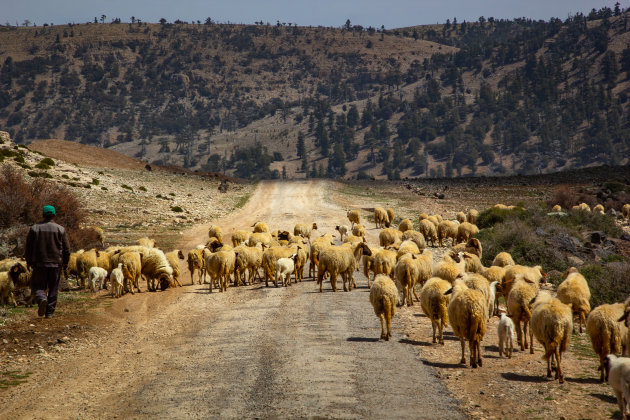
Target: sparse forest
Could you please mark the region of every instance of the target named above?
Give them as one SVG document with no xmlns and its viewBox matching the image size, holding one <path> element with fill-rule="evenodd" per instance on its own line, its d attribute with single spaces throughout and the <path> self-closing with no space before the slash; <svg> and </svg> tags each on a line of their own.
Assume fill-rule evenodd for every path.
<svg viewBox="0 0 630 420">
<path fill-rule="evenodd" d="M 448 20 L 445 24 L 389 30 L 363 27 L 346 22 L 341 28 L 303 27 L 284 23 L 247 25 L 217 24 L 209 18 L 202 21 L 147 24 L 138 19 L 128 24 L 98 18 L 91 24 L 29 27 L 0 26 L 0 124 L 21 144 L 37 139 L 61 138 L 104 147 L 124 147 L 125 152 L 153 163 L 176 164 L 189 168 L 228 173 L 245 178 L 316 177 L 389 178 L 546 173 L 585 166 L 626 164 L 630 137 L 630 110 L 628 106 L 630 39 L 627 13 L 618 6 L 541 22 L 527 19 L 505 20 L 481 17 L 475 22 Z"/>
</svg>

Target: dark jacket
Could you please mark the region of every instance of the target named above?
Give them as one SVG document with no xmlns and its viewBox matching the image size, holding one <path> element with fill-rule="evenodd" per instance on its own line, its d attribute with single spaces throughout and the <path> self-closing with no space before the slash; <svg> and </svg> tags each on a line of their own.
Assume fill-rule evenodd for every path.
<svg viewBox="0 0 630 420">
<path fill-rule="evenodd" d="M 67 265 L 70 254 L 69 244 L 65 229 L 61 226 L 51 221 L 42 221 L 30 227 L 26 242 L 25 259 L 30 266 L 54 266 Z"/>
</svg>

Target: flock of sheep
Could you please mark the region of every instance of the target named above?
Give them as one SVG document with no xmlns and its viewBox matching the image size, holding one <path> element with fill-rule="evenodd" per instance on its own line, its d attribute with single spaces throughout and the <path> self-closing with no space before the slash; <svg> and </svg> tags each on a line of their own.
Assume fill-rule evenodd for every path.
<svg viewBox="0 0 630 420">
<path fill-rule="evenodd" d="M 337 292 L 337 281 L 340 274 L 345 292 L 357 287 L 354 274 L 362 266 L 370 291 L 370 301 L 381 322 L 381 339 L 391 339 L 391 321 L 397 306 L 419 304 L 433 325 L 433 343 L 444 344 L 443 329 L 449 325 L 462 344 L 461 363 L 466 364 L 465 343 L 469 345 L 471 367 L 483 366 L 481 346 L 490 317 L 499 316 L 498 331 L 500 356 L 512 357 L 514 333 L 521 350 L 529 349 L 533 355 L 533 336 L 542 344 L 547 365 L 547 376 L 564 381 L 561 365 L 562 355 L 569 347 L 575 316 L 581 333 L 584 326 L 600 359 L 600 381 L 609 380 L 615 391 L 625 419 L 630 399 L 630 359 L 614 356 L 630 348 L 630 335 L 626 324 L 630 318 L 630 299 L 624 303 L 604 304 L 591 311 L 589 287 L 585 278 L 574 267 L 568 270 L 554 297 L 550 292 L 541 288 L 547 277 L 541 266 L 517 266 L 507 252 L 496 255 L 490 268 L 481 264 L 482 244 L 474 237 L 480 231 L 475 224 L 478 212 L 473 209 L 458 213 L 455 220 L 444 220 L 441 215 L 420 214 L 416 231 L 412 221 L 404 218 L 395 229 L 393 210 L 376 207 L 374 211 L 374 224 L 380 229 L 377 246 L 368 244 L 360 213 L 354 209 L 346 214 L 351 226 L 335 226 L 341 242 L 336 244 L 334 235 L 329 232 L 312 239 L 317 223 L 297 224 L 292 231 L 271 231 L 265 222 L 257 222 L 251 230 L 237 230 L 231 234 L 232 245 L 224 243 L 222 229 L 214 224 L 208 229 L 209 240 L 188 252 L 187 261 L 192 283 L 208 283 L 210 293 L 214 286 L 223 292 L 230 286 L 249 285 L 264 279 L 266 287 L 271 280 L 276 287 L 302 281 L 308 263 L 308 276 L 316 280 L 321 293 L 326 279 Z M 76 252 L 72 254 L 66 275 L 76 275 L 81 286 L 95 291 L 108 283 L 113 297 L 140 289 L 140 280 L 144 277 L 149 291 L 180 286 L 180 261 L 185 258 L 181 249 L 165 253 L 156 247 L 153 240 L 144 237 L 138 241 L 138 245 Z M 0 260 L 0 303 L 16 304 L 13 294 L 14 287 L 28 287 L 30 273 L 21 259 Z M 441 258 L 435 258 L 427 246 L 443 247 L 450 239 L 450 245 Z M 580 204 L 575 211 L 591 211 L 587 204 Z M 630 204 L 623 207 L 623 217 L 630 217 Z M 506 309 L 498 305 L 502 295 Z M 494 207 L 509 209 L 514 207 L 497 205 Z M 552 211 L 561 211 L 558 205 Z"/>
</svg>

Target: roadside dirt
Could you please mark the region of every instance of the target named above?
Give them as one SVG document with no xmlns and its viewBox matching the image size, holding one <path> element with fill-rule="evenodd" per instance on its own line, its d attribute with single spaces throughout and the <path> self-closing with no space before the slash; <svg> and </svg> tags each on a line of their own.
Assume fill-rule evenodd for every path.
<svg viewBox="0 0 630 420">
<path fill-rule="evenodd" d="M 357 272 L 358 291 L 332 293 L 328 281 L 320 295 L 311 280 L 286 288 L 265 288 L 262 284 L 228 289 L 227 293 L 208 293 L 206 285 L 190 287 L 190 276 L 182 264 L 184 287 L 163 292 L 128 295 L 113 301 L 102 293 L 91 297 L 77 294 L 73 309 L 50 321 L 37 318 L 32 309 L 20 331 L 18 344 L 1 329 L 0 346 L 0 371 L 32 372 L 25 383 L 0 390 L 0 418 L 285 418 L 290 417 L 367 418 L 608 418 L 619 413 L 609 386 L 597 383 L 597 364 L 586 336 L 573 335 L 571 350 L 563 356 L 566 384 L 546 380 L 540 345 L 536 343 L 534 355 L 517 351 L 511 359 L 497 357 L 496 319 L 491 320 L 483 344 L 484 367 L 476 369 L 459 365 L 460 345 L 448 328 L 445 346 L 431 344 L 431 326 L 418 305 L 399 308 L 393 322 L 393 340 L 388 342 L 379 341 L 380 325 L 371 308 L 365 278 Z M 345 186 L 326 181 L 284 183 L 262 182 L 244 207 L 213 222 L 222 226 L 225 237 L 237 229 L 246 229 L 261 219 L 273 228 L 291 230 L 297 222 L 318 222 L 318 234 L 334 231 L 335 224 L 347 224 L 346 209 L 360 208 L 372 247 L 377 243 L 378 231 L 370 221 L 370 211 L 376 205 L 393 206 L 400 218 L 423 211 L 448 215 L 465 207 L 483 208 L 497 200 L 509 204 L 525 196 L 528 201 L 540 200 L 544 193 L 525 195 L 526 187 L 497 187 L 482 195 L 473 189 L 452 191 L 452 198 L 441 200 L 409 194 L 403 185 Z M 186 230 L 176 245 L 186 250 L 206 241 L 207 223 Z"/>
</svg>

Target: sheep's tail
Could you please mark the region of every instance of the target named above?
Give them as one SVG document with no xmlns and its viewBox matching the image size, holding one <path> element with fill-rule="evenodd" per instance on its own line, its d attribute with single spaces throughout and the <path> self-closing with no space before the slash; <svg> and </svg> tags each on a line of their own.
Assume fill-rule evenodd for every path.
<svg viewBox="0 0 630 420">
<path fill-rule="evenodd" d="M 127 265 L 123 264 L 122 268 L 123 276 L 126 278 L 132 279 L 133 281 L 133 277 Z"/>
</svg>

